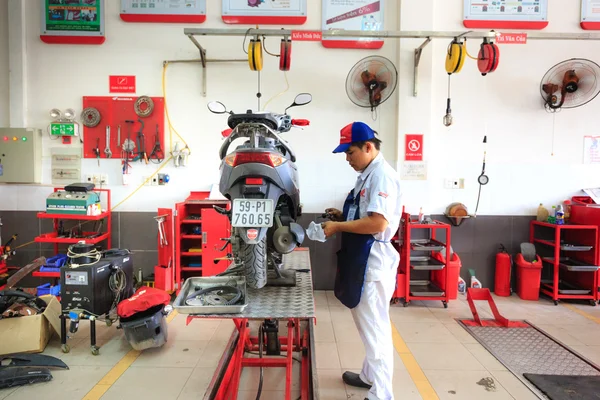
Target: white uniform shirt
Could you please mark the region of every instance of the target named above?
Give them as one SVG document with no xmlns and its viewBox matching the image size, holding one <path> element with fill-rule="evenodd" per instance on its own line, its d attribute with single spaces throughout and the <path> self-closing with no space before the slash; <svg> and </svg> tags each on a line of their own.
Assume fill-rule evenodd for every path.
<svg viewBox="0 0 600 400">
<path fill-rule="evenodd" d="M 400 258 L 399 254 L 390 242 L 398 230 L 401 217 L 401 195 L 398 174 L 385 160 L 381 152 L 358 177 L 354 191 L 356 195 L 360 190 L 360 201 L 359 205 L 360 219 L 372 213 L 381 214 L 388 222 L 388 226 L 384 232 L 373 235 L 376 240 L 372 246 L 368 261 L 366 281 L 376 281 L 394 278 Z"/>
</svg>

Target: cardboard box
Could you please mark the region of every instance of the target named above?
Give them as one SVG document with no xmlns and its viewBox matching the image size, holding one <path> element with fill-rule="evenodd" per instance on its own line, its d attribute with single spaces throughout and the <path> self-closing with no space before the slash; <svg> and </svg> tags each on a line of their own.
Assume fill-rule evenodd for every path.
<svg viewBox="0 0 600 400">
<path fill-rule="evenodd" d="M 55 296 L 48 295 L 40 297 L 46 302 L 47 306 L 43 313 L 31 316 L 9 318 L 0 320 L 0 355 L 19 353 L 38 353 L 43 351 L 55 331 L 60 338 L 60 321 L 61 307 L 60 303 Z"/>
</svg>

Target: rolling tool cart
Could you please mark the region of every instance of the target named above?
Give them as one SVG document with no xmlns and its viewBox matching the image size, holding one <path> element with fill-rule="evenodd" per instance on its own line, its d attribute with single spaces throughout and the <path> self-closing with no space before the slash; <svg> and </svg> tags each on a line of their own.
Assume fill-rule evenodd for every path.
<svg viewBox="0 0 600 400">
<path fill-rule="evenodd" d="M 61 321 L 61 348 L 64 353 L 68 353 L 70 349 L 67 343 L 67 317 L 70 321 L 69 331 L 73 334 L 77 332 L 80 319 L 89 319 L 90 326 L 91 351 L 93 355 L 99 355 L 99 349 L 96 345 L 96 320 L 104 321 L 109 327 L 117 318 L 112 314 L 121 300 L 127 299 L 133 295 L 133 265 L 131 253 L 127 250 L 114 249 L 102 252 L 98 251 L 95 246 L 90 244 L 79 243 L 69 247 L 67 264 L 60 269 L 61 287 L 61 304 L 62 308 Z"/>
<path fill-rule="evenodd" d="M 450 241 L 450 225 L 434 220 L 429 223 L 424 223 L 411 219 L 410 213 L 402 213 L 399 242 L 400 262 L 398 274 L 404 276 L 405 287 L 404 306 L 408 306 L 411 300 L 440 300 L 447 309 L 447 303 L 451 299 L 448 288 L 449 284 L 449 275 L 446 260 L 451 260 Z M 429 231 L 428 237 L 423 239 L 413 237 L 416 229 Z M 441 252 L 444 257 L 436 257 L 434 252 Z M 445 243 L 438 240 L 443 234 L 445 238 Z M 439 234 L 440 229 L 443 233 Z"/>
<path fill-rule="evenodd" d="M 597 225 L 566 224 L 562 225 L 547 223 L 533 220 L 530 224 L 530 242 L 536 244 L 536 252 L 541 255 L 543 265 L 540 292 L 549 296 L 557 306 L 560 299 L 571 299 L 588 300 L 591 306 L 595 306 L 598 301 L 598 272 L 599 268 L 598 229 Z"/>
</svg>

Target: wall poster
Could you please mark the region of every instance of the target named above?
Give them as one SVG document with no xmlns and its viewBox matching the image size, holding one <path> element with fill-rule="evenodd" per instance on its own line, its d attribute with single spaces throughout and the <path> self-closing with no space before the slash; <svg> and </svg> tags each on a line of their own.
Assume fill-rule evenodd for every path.
<svg viewBox="0 0 600 400">
<path fill-rule="evenodd" d="M 464 0 L 464 18 L 463 23 L 466 28 L 480 28 L 485 29 L 489 28 L 500 29 L 544 29 L 548 24 L 547 16 L 548 0 Z"/>
<path fill-rule="evenodd" d="M 46 43 L 59 44 L 102 44 L 105 40 L 104 24 L 105 20 L 104 15 L 104 0 L 42 0 L 41 31 L 40 39 Z"/>
<path fill-rule="evenodd" d="M 123 21 L 130 22 L 149 22 L 172 23 L 203 23 L 206 19 L 206 0 L 121 0 L 121 5 L 120 16 Z"/>
<path fill-rule="evenodd" d="M 384 0 L 322 0 L 322 30 L 325 31 L 333 29 L 338 29 L 364 31 L 382 31 L 384 23 Z M 382 47 L 384 42 L 383 40 L 374 38 L 360 38 L 342 37 L 330 38 L 324 37 L 322 41 L 323 46 L 327 48 L 351 48 L 378 49 Z"/>
<path fill-rule="evenodd" d="M 581 20 L 580 24 L 581 28 L 588 30 L 600 30 L 600 0 L 581 0 Z"/>
<path fill-rule="evenodd" d="M 307 0 L 222 0 L 222 20 L 227 23 L 234 24 L 279 24 L 300 25 L 305 23 L 307 18 Z"/>
</svg>

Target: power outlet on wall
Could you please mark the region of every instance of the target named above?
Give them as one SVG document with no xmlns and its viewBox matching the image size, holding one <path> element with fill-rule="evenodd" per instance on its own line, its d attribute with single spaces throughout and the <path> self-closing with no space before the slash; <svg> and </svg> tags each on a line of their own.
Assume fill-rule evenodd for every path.
<svg viewBox="0 0 600 400">
<path fill-rule="evenodd" d="M 108 184 L 108 174 L 104 174 L 104 173 L 100 175 L 100 184 L 103 186 L 107 186 Z"/>
<path fill-rule="evenodd" d="M 447 189 L 464 189 L 464 178 L 446 178 L 444 181 L 444 188 Z"/>
</svg>

